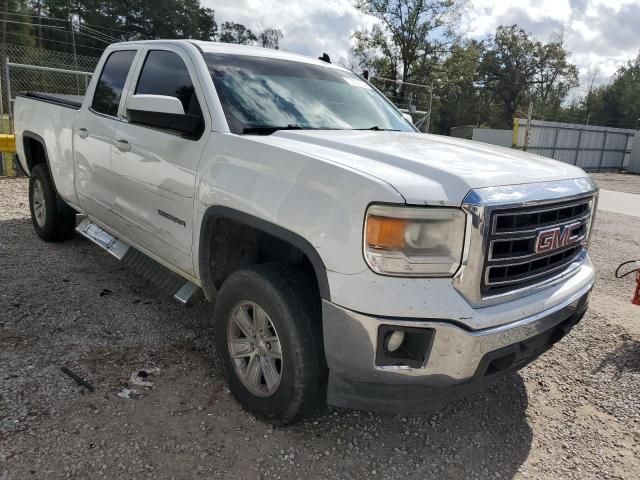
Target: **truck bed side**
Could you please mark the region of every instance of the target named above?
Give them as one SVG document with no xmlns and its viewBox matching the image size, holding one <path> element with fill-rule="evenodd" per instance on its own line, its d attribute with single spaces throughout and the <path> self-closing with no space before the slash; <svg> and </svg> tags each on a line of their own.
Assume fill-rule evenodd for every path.
<svg viewBox="0 0 640 480">
<path fill-rule="evenodd" d="M 58 192 L 62 199 L 72 205 L 77 205 L 74 183 L 73 130 L 82 99 L 80 96 L 55 95 L 31 92 L 16 96 L 14 107 L 14 124 L 16 136 L 16 146 L 22 168 L 28 173 L 35 164 L 41 161 L 46 161 Z M 37 152 L 41 145 L 44 149 L 45 155 Z"/>
</svg>

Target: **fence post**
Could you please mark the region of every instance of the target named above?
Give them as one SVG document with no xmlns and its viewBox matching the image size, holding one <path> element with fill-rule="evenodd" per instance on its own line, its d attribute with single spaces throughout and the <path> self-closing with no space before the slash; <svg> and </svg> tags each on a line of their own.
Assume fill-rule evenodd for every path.
<svg viewBox="0 0 640 480">
<path fill-rule="evenodd" d="M 3 101 L 2 78 L 2 73 L 0 70 L 0 134 L 4 133 L 4 113 Z M 6 167 L 6 158 L 4 152 L 0 152 L 0 175 L 4 175 Z"/>
<path fill-rule="evenodd" d="M 597 171 L 600 172 L 603 160 L 606 144 L 608 131 L 604 131 L 604 135 L 601 150 L 600 154 L 601 153 Z"/>
<path fill-rule="evenodd" d="M 531 124 L 533 109 L 533 103 L 534 102 L 530 101 L 527 116 L 527 124 L 525 132 L 524 148 L 522 149 L 525 151 L 529 150 L 528 149 L 529 138 L 530 132 Z"/>
<path fill-rule="evenodd" d="M 582 134 L 583 130 L 581 128 L 579 131 L 577 144 L 576 149 L 575 157 L 574 161 L 574 165 L 578 166 L 578 159 L 580 151 L 581 142 Z"/>
<path fill-rule="evenodd" d="M 11 90 L 10 73 L 9 58 L 7 55 L 6 60 L 5 66 L 6 82 L 7 101 L 7 105 L 9 120 L 9 133 L 13 133 L 13 118 L 11 100 Z"/>
<path fill-rule="evenodd" d="M 555 133 L 553 147 L 551 159 L 555 159 L 555 155 L 556 151 L 558 137 L 560 129 L 560 128 L 558 125 L 555 129 Z"/>
</svg>

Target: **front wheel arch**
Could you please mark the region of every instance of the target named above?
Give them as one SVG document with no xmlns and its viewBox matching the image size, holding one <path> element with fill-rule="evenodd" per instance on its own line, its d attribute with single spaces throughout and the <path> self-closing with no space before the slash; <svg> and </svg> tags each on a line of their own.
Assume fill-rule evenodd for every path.
<svg viewBox="0 0 640 480">
<path fill-rule="evenodd" d="M 261 263 L 274 262 L 293 264 L 308 270 L 313 276 L 320 298 L 330 301 L 330 293 L 326 267 L 320 255 L 310 242 L 299 235 L 275 224 L 238 210 L 223 206 L 210 206 L 203 216 L 199 242 L 199 274 L 205 295 L 210 301 L 214 300 L 222 283 L 233 271 Z M 222 240 L 229 249 L 238 254 L 234 262 L 219 271 L 214 268 L 216 264 L 216 253 L 224 256 L 225 262 L 230 263 L 226 254 L 213 247 Z M 216 229 L 224 230 L 225 236 L 217 235 Z M 234 237 L 233 230 L 238 232 Z"/>
</svg>

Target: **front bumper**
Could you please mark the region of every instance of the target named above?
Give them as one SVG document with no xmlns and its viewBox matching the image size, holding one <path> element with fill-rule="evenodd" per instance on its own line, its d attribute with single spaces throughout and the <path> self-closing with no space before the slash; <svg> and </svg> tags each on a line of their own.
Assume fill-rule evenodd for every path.
<svg viewBox="0 0 640 480">
<path fill-rule="evenodd" d="M 439 408 L 457 396 L 472 392 L 529 363 L 566 334 L 585 314 L 592 281 L 565 301 L 541 313 L 501 326 L 479 330 L 470 330 L 451 322 L 436 320 L 378 318 L 353 312 L 323 300 L 323 320 L 325 352 L 330 373 L 327 402 L 331 405 L 355 409 L 400 412 L 418 412 Z M 379 350 L 383 346 L 378 336 L 381 328 L 408 327 L 432 332 L 424 363 L 419 366 L 397 365 L 379 365 Z"/>
</svg>

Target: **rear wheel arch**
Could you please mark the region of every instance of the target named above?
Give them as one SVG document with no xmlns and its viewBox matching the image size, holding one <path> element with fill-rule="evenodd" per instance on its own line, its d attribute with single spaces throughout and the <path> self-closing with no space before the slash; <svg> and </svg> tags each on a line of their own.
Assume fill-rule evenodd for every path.
<svg viewBox="0 0 640 480">
<path fill-rule="evenodd" d="M 30 176 L 31 172 L 36 165 L 43 164 L 48 174 L 56 196 L 56 201 L 58 212 L 63 215 L 72 215 L 76 213 L 74 209 L 67 204 L 60 196 L 52 176 L 50 163 L 45 141 L 41 136 L 33 132 L 27 131 L 23 131 L 22 138 L 25 161 Z"/>
<path fill-rule="evenodd" d="M 202 286 L 209 301 L 215 299 L 217 292 L 226 278 L 237 270 L 261 263 L 272 262 L 289 263 L 300 267 L 311 274 L 317 287 L 320 298 L 329 301 L 330 295 L 326 267 L 314 246 L 298 234 L 265 220 L 235 209 L 223 206 L 210 206 L 203 216 L 199 242 L 199 269 Z"/>
<path fill-rule="evenodd" d="M 44 139 L 39 135 L 29 131 L 22 132 L 22 138 L 25 160 L 28 171 L 30 172 L 37 164 L 44 163 L 48 171 L 50 172 L 50 165 Z"/>
</svg>

